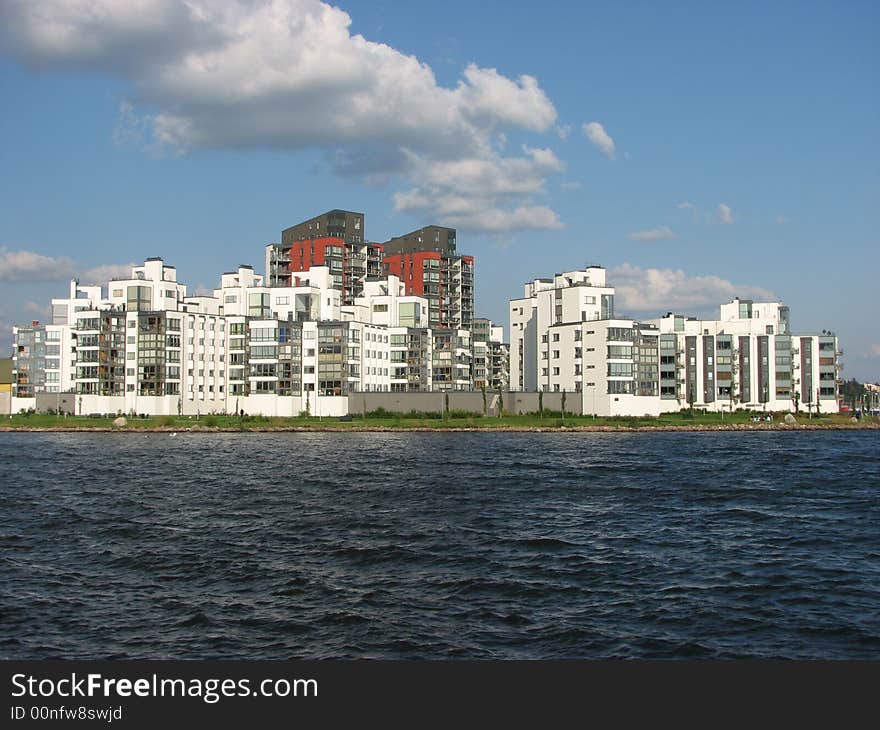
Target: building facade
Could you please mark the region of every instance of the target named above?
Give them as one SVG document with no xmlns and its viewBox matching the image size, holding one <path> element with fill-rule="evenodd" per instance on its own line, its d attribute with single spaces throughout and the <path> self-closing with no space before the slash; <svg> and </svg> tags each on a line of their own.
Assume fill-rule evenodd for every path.
<svg viewBox="0 0 880 730">
<path fill-rule="evenodd" d="M 474 318 L 471 330 L 472 340 L 472 374 L 473 384 L 476 389 L 509 390 L 509 345 L 504 342 L 503 328 L 495 325 L 488 318 Z"/>
<path fill-rule="evenodd" d="M 761 303 L 737 299 L 721 306 L 720 319 L 708 321 L 676 315 L 640 322 L 614 314 L 614 289 L 606 284 L 605 269 L 591 266 L 583 271 L 569 272 L 525 284 L 524 296 L 510 301 L 510 377 L 512 390 L 574 393 L 584 412 L 602 415 L 652 415 L 693 407 L 715 411 L 746 409 L 776 411 L 818 409 L 822 412 L 836 412 L 841 352 L 834 334 L 793 334 L 790 330 L 788 308 L 779 302 Z"/>
<path fill-rule="evenodd" d="M 407 294 L 425 297 L 429 303 L 429 326 L 471 329 L 474 313 L 474 256 L 459 255 L 456 251 L 456 229 L 436 226 L 428 226 L 391 239 L 382 244 L 385 275 L 396 275 L 404 284 Z"/>
<path fill-rule="evenodd" d="M 367 277 L 379 277 L 382 272 L 382 245 L 366 242 L 364 230 L 364 214 L 340 210 L 333 210 L 297 224 L 282 231 L 280 244 L 269 244 L 266 248 L 266 273 L 268 286 L 291 286 L 295 284 L 294 274 L 298 272 L 308 272 L 314 267 L 327 267 L 330 273 L 333 288 L 340 292 L 344 304 L 352 304 L 361 293 Z"/>
<path fill-rule="evenodd" d="M 130 278 L 110 281 L 105 287 L 82 287 L 72 281 L 68 299 L 52 299 L 53 323 L 14 327 L 15 350 L 12 365 L 12 409 L 33 408 L 38 393 L 75 392 L 75 413 L 168 415 L 241 412 L 280 416 L 345 414 L 350 394 L 361 392 L 423 392 L 471 389 L 471 332 L 464 328 L 430 328 L 428 299 L 407 294 L 398 277 L 366 278 L 359 294 L 347 305 L 329 266 L 312 265 L 307 271 L 292 272 L 290 286 L 270 286 L 248 265 L 223 274 L 211 295 L 188 296 L 186 286 L 178 282 L 175 268 L 156 257 L 133 269 Z"/>
</svg>

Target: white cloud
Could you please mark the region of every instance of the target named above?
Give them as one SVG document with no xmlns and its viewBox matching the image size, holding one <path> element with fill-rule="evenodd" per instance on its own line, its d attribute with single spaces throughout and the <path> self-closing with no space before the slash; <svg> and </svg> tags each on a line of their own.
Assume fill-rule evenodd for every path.
<svg viewBox="0 0 880 730">
<path fill-rule="evenodd" d="M 869 355 L 873 357 L 880 357 L 880 343 L 870 345 L 869 351 Z"/>
<path fill-rule="evenodd" d="M 684 201 L 676 205 L 677 209 L 686 209 L 695 210 L 696 206 L 690 202 Z"/>
<path fill-rule="evenodd" d="M 609 158 L 613 158 L 615 153 L 615 142 L 607 132 L 601 123 L 595 122 L 585 123 L 582 128 L 584 133 L 587 137 L 600 151 L 604 155 Z"/>
<path fill-rule="evenodd" d="M 724 225 L 731 225 L 734 221 L 732 211 L 729 205 L 722 203 L 717 206 L 716 214 L 718 222 Z"/>
<path fill-rule="evenodd" d="M 521 157 L 495 157 L 435 162 L 411 154 L 409 162 L 419 182 L 417 187 L 393 195 L 395 210 L 431 216 L 448 225 L 459 228 L 494 233 L 523 229 L 555 229 L 562 225 L 556 213 L 547 206 L 533 204 L 532 198 L 543 193 L 546 175 L 563 170 L 563 165 L 551 150 L 525 147 Z"/>
<path fill-rule="evenodd" d="M 560 185 L 560 189 L 568 191 L 580 190 L 584 187 L 582 182 L 575 180 L 573 181 L 563 181 Z"/>
<path fill-rule="evenodd" d="M 95 267 L 87 267 L 64 257 L 53 257 L 26 250 L 12 251 L 4 247 L 0 247 L 0 281 L 17 283 L 62 281 L 77 278 L 83 285 L 104 284 L 110 279 L 130 276 L 133 264 L 115 265 L 103 265 Z"/>
<path fill-rule="evenodd" d="M 48 305 L 44 303 L 45 304 L 40 304 L 36 302 L 32 301 L 27 301 L 23 306 L 23 310 L 28 313 L 33 314 L 38 314 L 42 316 L 47 313 L 48 309 Z"/>
<path fill-rule="evenodd" d="M 53 281 L 70 277 L 73 271 L 73 264 L 71 259 L 52 257 L 25 250 L 11 251 L 4 247 L 0 249 L 0 281 L 18 282 L 23 281 L 35 282 L 44 281 Z"/>
<path fill-rule="evenodd" d="M 556 126 L 556 131 L 557 135 L 560 139 L 564 140 L 568 138 L 572 130 L 572 125 L 568 124 L 561 124 Z"/>
<path fill-rule="evenodd" d="M 616 287 L 616 304 L 619 311 L 663 313 L 670 311 L 688 314 L 711 307 L 717 307 L 737 296 L 759 300 L 774 300 L 771 292 L 756 286 L 735 284 L 723 278 L 713 275 L 690 276 L 682 270 L 649 268 L 642 268 L 625 263 L 609 270 L 609 284 Z"/>
<path fill-rule="evenodd" d="M 82 270 L 76 275 L 80 283 L 84 285 L 103 285 L 113 279 L 131 278 L 132 268 L 138 264 L 129 263 L 127 264 L 113 264 L 101 265 Z"/>
<path fill-rule="evenodd" d="M 421 176 L 432 166 L 484 167 L 501 178 L 491 185 L 503 188 L 512 182 L 507 168 L 523 164 L 500 154 L 492 146 L 504 129 L 535 133 L 554 131 L 557 115 L 553 104 L 533 76 L 506 77 L 494 69 L 468 65 L 454 87 L 439 85 L 431 68 L 413 56 L 350 32 L 350 15 L 319 0 L 122 0 L 6 0 L 0 8 L 0 44 L 22 61 L 39 67 L 83 67 L 118 76 L 130 84 L 132 101 L 123 103 L 114 139 L 175 152 L 196 148 L 316 148 L 326 152 L 335 172 L 382 179 L 381 175 L 402 175 L 414 192 L 430 197 L 433 188 Z M 527 210 L 537 207 L 520 193 L 483 196 L 491 214 Z M 450 180 L 427 209 L 434 218 L 445 207 L 448 192 L 469 195 Z M 557 225 L 559 216 L 528 216 L 534 225 Z M 538 169 L 554 172 L 534 160 L 528 176 L 531 181 Z"/>
<path fill-rule="evenodd" d="M 676 234 L 667 226 L 659 226 L 652 229 L 631 233 L 629 238 L 639 241 L 649 241 L 668 240 L 676 238 Z"/>
</svg>

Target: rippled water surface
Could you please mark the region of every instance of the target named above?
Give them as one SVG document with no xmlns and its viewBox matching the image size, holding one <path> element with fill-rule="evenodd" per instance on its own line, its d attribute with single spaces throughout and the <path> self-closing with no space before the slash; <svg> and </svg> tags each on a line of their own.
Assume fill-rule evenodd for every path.
<svg viewBox="0 0 880 730">
<path fill-rule="evenodd" d="M 0 658 L 374 658 L 827 657 L 880 658 L 880 439 L 875 431 L 794 433 L 534 434 L 473 433 L 159 434 L 0 434 Z"/>
</svg>

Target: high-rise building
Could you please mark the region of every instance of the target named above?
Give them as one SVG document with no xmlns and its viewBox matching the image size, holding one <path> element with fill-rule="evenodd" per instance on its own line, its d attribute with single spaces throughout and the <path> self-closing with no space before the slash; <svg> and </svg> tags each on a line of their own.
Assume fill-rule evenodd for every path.
<svg viewBox="0 0 880 730">
<path fill-rule="evenodd" d="M 336 209 L 325 213 L 283 230 L 280 244 L 269 244 L 266 248 L 266 273 L 269 286 L 294 286 L 296 273 L 309 271 L 312 267 L 325 266 L 330 270 L 333 287 L 342 293 L 342 304 L 351 305 L 362 292 L 367 277 L 379 277 L 382 273 L 382 245 L 366 242 L 364 231 L 364 214 Z"/>
<path fill-rule="evenodd" d="M 458 255 L 456 248 L 456 229 L 431 225 L 394 238 L 383 244 L 385 273 L 398 276 L 403 283 L 407 294 L 428 298 L 430 327 L 471 328 L 474 314 L 474 256 Z"/>
</svg>

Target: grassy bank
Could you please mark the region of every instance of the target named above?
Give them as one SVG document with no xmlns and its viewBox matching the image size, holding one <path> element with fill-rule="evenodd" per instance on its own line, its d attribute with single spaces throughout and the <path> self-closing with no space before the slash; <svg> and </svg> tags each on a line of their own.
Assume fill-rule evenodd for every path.
<svg viewBox="0 0 880 730">
<path fill-rule="evenodd" d="M 354 415 L 350 419 L 309 417 L 279 418 L 252 416 L 203 415 L 198 418 L 169 416 L 128 418 L 125 428 L 113 427 L 113 418 L 61 416 L 39 414 L 21 415 L 0 419 L 0 430 L 74 430 L 89 429 L 131 431 L 160 430 L 180 431 L 195 430 L 250 431 L 279 430 L 380 430 L 435 429 L 439 430 L 480 429 L 492 430 L 577 429 L 625 430 L 638 429 L 650 430 L 667 429 L 760 429 L 789 428 L 783 424 L 784 414 L 772 414 L 773 421 L 753 422 L 753 414 L 742 412 L 731 414 L 688 412 L 665 414 L 659 417 L 622 417 L 606 418 L 586 416 L 567 416 L 563 418 L 558 414 L 506 415 L 502 417 L 485 417 L 462 413 L 451 413 L 444 417 L 427 414 L 394 414 L 380 412 L 369 414 L 365 417 Z M 822 415 L 810 419 L 807 414 L 800 414 L 797 419 L 799 425 L 809 427 L 844 428 L 880 428 L 880 419 L 867 417 L 855 425 L 848 414 Z"/>
</svg>

